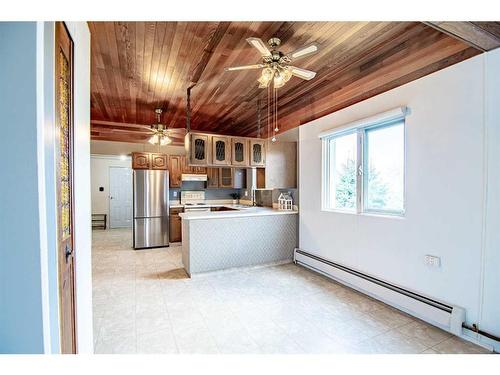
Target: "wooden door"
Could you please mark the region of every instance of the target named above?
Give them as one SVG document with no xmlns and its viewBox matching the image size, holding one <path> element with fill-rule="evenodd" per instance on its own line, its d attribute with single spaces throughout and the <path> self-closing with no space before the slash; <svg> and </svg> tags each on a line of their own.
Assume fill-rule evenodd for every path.
<svg viewBox="0 0 500 375">
<path fill-rule="evenodd" d="M 250 143 L 250 165 L 253 166 L 265 166 L 266 158 L 266 154 L 265 141 L 261 140 L 251 140 Z"/>
<path fill-rule="evenodd" d="M 151 163 L 151 156 L 149 153 L 145 152 L 135 152 L 133 153 L 132 154 L 132 168 L 135 169 L 150 169 Z"/>
<path fill-rule="evenodd" d="M 56 119 L 55 123 L 56 147 L 57 203 L 58 229 L 57 243 L 59 288 L 61 349 L 62 353 L 77 353 L 76 342 L 75 255 L 74 242 L 73 238 L 74 228 L 73 191 L 73 136 L 74 132 L 73 115 L 73 42 L 63 22 L 56 22 L 55 45 L 55 95 Z"/>
<path fill-rule="evenodd" d="M 230 151 L 231 147 L 230 138 L 221 136 L 212 136 L 212 164 L 217 165 L 229 165 L 231 161 L 230 158 Z"/>
<path fill-rule="evenodd" d="M 219 188 L 219 168 L 207 168 L 207 188 Z"/>
<path fill-rule="evenodd" d="M 151 155 L 151 169 L 156 170 L 164 170 L 168 169 L 167 166 L 167 154 L 153 153 Z"/>
<path fill-rule="evenodd" d="M 181 175 L 183 172 L 183 166 L 185 158 L 180 155 L 170 155 L 169 158 L 169 168 L 168 166 L 169 171 L 170 187 L 177 188 L 181 188 Z"/>
<path fill-rule="evenodd" d="M 242 138 L 232 138 L 231 157 L 231 164 L 235 166 L 249 166 L 249 162 L 248 139 Z"/>
<path fill-rule="evenodd" d="M 110 166 L 109 169 L 109 228 L 121 228 L 132 227 L 133 219 L 133 180 L 132 169 L 125 167 Z"/>
</svg>

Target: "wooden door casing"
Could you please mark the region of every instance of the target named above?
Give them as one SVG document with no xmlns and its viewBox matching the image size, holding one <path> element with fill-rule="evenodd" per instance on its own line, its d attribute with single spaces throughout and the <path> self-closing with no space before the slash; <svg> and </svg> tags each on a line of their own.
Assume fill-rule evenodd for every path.
<svg viewBox="0 0 500 375">
<path fill-rule="evenodd" d="M 75 266 L 74 232 L 73 159 L 73 136 L 74 132 L 73 111 L 73 42 L 63 22 L 56 22 L 55 27 L 55 95 L 56 119 L 55 123 L 56 129 L 56 163 L 57 207 L 58 224 L 57 235 L 58 269 L 59 285 L 60 321 L 61 353 L 77 353 L 76 328 Z"/>
</svg>

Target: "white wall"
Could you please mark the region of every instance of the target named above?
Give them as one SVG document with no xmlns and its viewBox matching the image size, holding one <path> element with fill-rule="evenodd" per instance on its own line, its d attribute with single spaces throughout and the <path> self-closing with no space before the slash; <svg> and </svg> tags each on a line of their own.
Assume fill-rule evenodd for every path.
<svg viewBox="0 0 500 375">
<path fill-rule="evenodd" d="M 2 160 L 7 161 L 2 163 L 2 181 L 0 188 L 0 353 L 43 353 L 45 349 L 44 336 L 44 314 L 42 306 L 42 267 L 41 234 L 39 228 L 40 202 L 37 158 L 38 157 L 37 110 L 37 61 L 37 22 L 0 22 L 0 105 L 2 137 L 0 137 L 0 153 Z"/>
<path fill-rule="evenodd" d="M 266 188 L 297 188 L 297 142 L 285 142 L 280 140 L 275 143 L 271 142 L 267 142 L 266 159 L 265 184 Z"/>
<path fill-rule="evenodd" d="M 101 214 L 107 214 L 107 224 L 109 229 L 109 193 L 110 195 L 109 186 L 109 167 L 122 167 L 131 168 L 131 158 L 129 157 L 125 160 L 121 160 L 118 156 L 92 155 L 91 160 L 91 186 L 92 208 L 92 213 Z M 103 187 L 104 191 L 100 192 L 98 187 Z"/>
<path fill-rule="evenodd" d="M 500 48 L 489 53 L 486 57 L 486 85 L 485 89 L 486 97 L 486 138 L 487 142 L 485 150 L 487 158 L 486 172 L 487 176 L 485 210 L 484 255 L 484 292 L 481 298 L 483 302 L 482 307 L 481 328 L 500 337 L 500 228 L 500 108 L 499 102 L 500 94 Z"/>
<path fill-rule="evenodd" d="M 184 146 L 174 146 L 170 145 L 162 146 L 152 145 L 148 143 L 141 144 L 137 143 L 118 142 L 94 140 L 91 143 L 91 154 L 118 155 L 129 155 L 133 152 L 158 152 L 167 154 L 180 155 L 186 154 Z"/>
<path fill-rule="evenodd" d="M 468 323 L 481 321 L 481 310 L 483 209 L 485 173 L 484 70 L 484 56 L 478 56 L 304 125 L 299 130 L 300 247 L 305 250 L 431 297 L 466 308 Z M 407 105 L 412 110 L 406 121 L 407 134 L 406 215 L 403 219 L 327 212 L 321 212 L 321 143 L 317 135 L 322 131 L 403 105 Z M 441 256 L 442 266 L 438 270 L 426 266 L 423 260 L 426 253 Z M 498 319 L 487 327 L 492 331 L 500 329 Z M 489 302 L 498 308 L 498 298 Z M 485 301 L 484 308 L 493 309 Z M 494 111 L 498 114 L 498 105 Z"/>
</svg>

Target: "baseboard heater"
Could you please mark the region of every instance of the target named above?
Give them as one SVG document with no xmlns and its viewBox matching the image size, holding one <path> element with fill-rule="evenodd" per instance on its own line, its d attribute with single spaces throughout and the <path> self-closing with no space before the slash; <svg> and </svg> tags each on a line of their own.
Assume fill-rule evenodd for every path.
<svg viewBox="0 0 500 375">
<path fill-rule="evenodd" d="M 339 282 L 357 290 L 419 318 L 431 324 L 435 325 L 456 335 L 462 335 L 462 323 L 465 322 L 465 310 L 461 307 L 449 305 L 432 299 L 422 295 L 392 284 L 374 277 L 299 249 L 295 249 L 294 254 L 294 262 L 320 273 Z"/>
</svg>

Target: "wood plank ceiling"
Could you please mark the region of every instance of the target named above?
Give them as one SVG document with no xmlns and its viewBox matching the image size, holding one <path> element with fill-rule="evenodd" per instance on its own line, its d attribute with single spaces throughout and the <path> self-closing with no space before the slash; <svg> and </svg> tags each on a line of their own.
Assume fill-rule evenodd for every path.
<svg viewBox="0 0 500 375">
<path fill-rule="evenodd" d="M 259 53 L 244 40 L 253 35 L 266 41 L 274 35 L 282 39 L 281 51 L 287 52 L 314 41 L 320 43 L 320 53 L 297 61 L 295 65 L 318 72 L 312 81 L 303 81 L 294 77 L 279 91 L 279 124 L 282 131 L 292 128 L 479 54 L 480 50 L 461 40 L 420 22 L 137 22 L 89 22 L 92 38 L 91 115 L 92 139 L 133 142 L 146 142 L 149 137 L 149 125 L 155 122 L 154 109 L 161 108 L 165 111 L 161 122 L 177 130 L 175 141 L 181 142 L 186 122 L 186 90 L 191 87 L 192 129 L 234 135 L 255 136 L 257 131 L 257 101 L 262 103 L 262 125 L 266 122 L 266 109 L 267 91 L 257 87 L 258 70 L 225 72 L 223 67 L 260 62 Z"/>
</svg>

